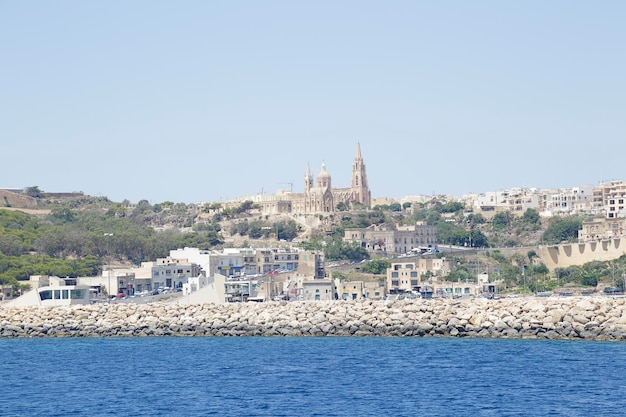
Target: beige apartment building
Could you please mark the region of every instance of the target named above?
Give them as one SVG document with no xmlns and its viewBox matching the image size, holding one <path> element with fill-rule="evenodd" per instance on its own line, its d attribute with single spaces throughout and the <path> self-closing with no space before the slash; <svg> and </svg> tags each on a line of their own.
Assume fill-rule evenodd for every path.
<svg viewBox="0 0 626 417">
<path fill-rule="evenodd" d="M 492 192 L 486 192 L 475 195 L 466 196 L 465 201 L 469 200 L 469 205 L 474 213 L 479 213 L 488 219 L 492 218 L 495 214 L 508 211 L 520 216 L 529 208 L 538 209 L 540 197 L 534 189 L 513 188 L 509 190 L 503 190 Z"/>
<path fill-rule="evenodd" d="M 594 194 L 594 203 L 601 204 L 601 208 L 605 211 L 605 217 L 608 219 L 613 219 L 626 216 L 626 182 L 619 180 L 602 183 L 596 188 Z"/>
<path fill-rule="evenodd" d="M 539 205 L 538 210 L 543 216 L 548 217 L 556 215 L 569 215 L 581 213 L 589 213 L 593 211 L 594 192 L 594 188 L 590 186 L 584 186 L 582 187 L 574 187 L 568 188 L 543 190 L 539 192 Z"/>
<path fill-rule="evenodd" d="M 264 274 L 276 271 L 297 271 L 299 275 L 307 276 L 313 278 L 323 278 L 325 275 L 325 268 L 324 255 L 322 251 L 307 251 L 297 248 L 266 248 L 256 249 L 256 254 L 255 265 L 257 274 Z"/>
<path fill-rule="evenodd" d="M 431 226 L 427 225 L 423 222 L 417 222 L 413 225 L 403 226 L 387 223 L 379 225 L 372 225 L 366 228 L 350 228 L 344 230 L 344 234 L 343 241 L 357 244 L 369 251 L 380 252 L 387 254 L 405 254 L 421 248 L 435 248 L 438 244 L 436 226 Z"/>
<path fill-rule="evenodd" d="M 388 292 L 419 292 L 426 283 L 432 284 L 432 282 L 450 273 L 450 263 L 444 258 L 418 258 L 420 259 L 403 262 L 393 262 L 386 272 L 386 284 Z"/>
<path fill-rule="evenodd" d="M 582 223 L 582 228 L 578 233 L 578 240 L 581 242 L 591 241 L 614 238 L 624 236 L 624 232 L 626 231 L 626 218 L 603 219 L 596 219 L 592 221 L 586 221 Z"/>
</svg>

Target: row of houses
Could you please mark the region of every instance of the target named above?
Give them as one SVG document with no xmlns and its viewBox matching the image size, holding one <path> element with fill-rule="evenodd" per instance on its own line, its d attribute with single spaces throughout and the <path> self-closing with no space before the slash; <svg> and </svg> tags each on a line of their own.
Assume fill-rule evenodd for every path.
<svg viewBox="0 0 626 417">
<path fill-rule="evenodd" d="M 622 180 L 616 180 L 605 182 L 601 182 L 596 186 L 587 185 L 578 187 L 552 189 L 520 188 L 464 195 L 461 199 L 465 204 L 467 208 L 488 218 L 499 212 L 509 211 L 515 214 L 522 214 L 529 208 L 536 209 L 543 217 L 578 214 L 590 214 L 608 219 L 613 219 L 626 217 L 626 182 Z"/>
<path fill-rule="evenodd" d="M 105 285 L 108 293 L 132 295 L 138 292 L 153 291 L 165 288 L 177 290 L 194 291 L 206 286 L 206 279 L 218 275 L 224 277 L 224 281 L 250 281 L 262 276 L 278 273 L 287 273 L 316 278 L 323 278 L 325 273 L 324 256 L 322 251 L 309 251 L 294 247 L 268 248 L 228 248 L 218 251 L 201 250 L 196 248 L 185 248 L 170 251 L 170 256 L 151 262 L 143 262 L 139 268 L 118 269 L 103 271 L 104 281 L 100 284 Z M 107 284 L 111 276 L 112 285 Z"/>
<path fill-rule="evenodd" d="M 393 262 L 386 272 L 386 291 L 388 295 L 418 295 L 426 298 L 436 296 L 459 297 L 476 296 L 487 293 L 491 294 L 502 290 L 504 285 L 502 280 L 496 279 L 491 281 L 488 273 L 484 271 L 479 271 L 474 279 L 463 282 L 455 282 L 446 280 L 446 276 L 452 271 L 450 261 L 445 258 L 429 257 L 420 257 L 412 260 Z"/>
<path fill-rule="evenodd" d="M 476 295 L 484 291 L 488 279 L 465 285 L 447 283 L 444 278 L 450 271 L 450 264 L 445 258 L 429 257 L 408 257 L 402 262 L 394 262 L 387 271 L 385 280 L 368 280 L 346 279 L 345 274 L 335 275 L 333 268 L 326 268 L 323 253 L 319 251 L 309 251 L 298 248 L 285 247 L 281 248 L 231 248 L 218 251 L 205 251 L 194 248 L 187 248 L 170 251 L 170 255 L 132 268 L 107 268 L 100 276 L 92 277 L 63 278 L 44 276 L 31 276 L 29 283 L 33 291 L 14 305 L 46 305 L 97 302 L 115 296 L 119 298 L 132 298 L 143 295 L 151 296 L 164 292 L 177 293 L 189 302 L 234 302 L 284 300 L 316 301 L 374 299 L 400 294 L 441 295 Z"/>
</svg>

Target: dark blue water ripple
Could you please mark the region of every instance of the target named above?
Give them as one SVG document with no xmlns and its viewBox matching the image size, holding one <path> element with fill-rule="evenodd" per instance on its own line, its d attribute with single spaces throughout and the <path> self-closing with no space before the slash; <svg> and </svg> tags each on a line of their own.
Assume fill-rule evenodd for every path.
<svg viewBox="0 0 626 417">
<path fill-rule="evenodd" d="M 367 416 L 459 416 L 620 416 L 625 415 L 626 393 L 621 371 L 626 367 L 626 344 L 612 342 L 431 338 L 124 338 L 116 339 L 0 339 L 2 416 Z"/>
</svg>

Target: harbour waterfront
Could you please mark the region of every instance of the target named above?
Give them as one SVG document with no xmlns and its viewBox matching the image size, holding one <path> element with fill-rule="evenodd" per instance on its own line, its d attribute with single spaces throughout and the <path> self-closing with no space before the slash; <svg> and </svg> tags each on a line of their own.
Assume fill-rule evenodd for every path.
<svg viewBox="0 0 626 417">
<path fill-rule="evenodd" d="M 624 298 L 598 297 L 530 298 L 495 300 L 479 298 L 465 299 L 428 299 L 381 301 L 284 302 L 208 304 L 193 305 L 172 303 L 126 304 L 17 308 L 0 308 L 0 337 L 188 336 L 448 336 L 482 338 L 535 338 L 560 339 L 626 340 L 626 311 Z"/>
<path fill-rule="evenodd" d="M 208 416 L 413 416 L 417 415 L 440 416 L 469 415 L 484 416 L 621 416 L 626 405 L 626 393 L 621 371 L 626 365 L 626 352 L 622 343 L 590 341 L 438 338 L 270 337 L 208 338 L 174 337 L 149 337 L 145 338 L 68 338 L 0 339 L 3 397 L 2 416 Z"/>
</svg>

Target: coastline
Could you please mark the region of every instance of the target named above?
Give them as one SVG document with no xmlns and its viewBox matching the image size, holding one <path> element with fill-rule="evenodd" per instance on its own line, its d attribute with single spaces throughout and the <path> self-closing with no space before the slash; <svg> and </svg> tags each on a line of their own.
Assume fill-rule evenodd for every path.
<svg viewBox="0 0 626 417">
<path fill-rule="evenodd" d="M 290 302 L 214 304 L 191 305 L 172 303 L 82 305 L 58 307 L 0 307 L 0 338 L 83 337 L 209 336 L 362 336 L 426 337 L 430 336 L 484 338 L 528 338 L 590 340 L 626 340 L 626 298 L 596 297 L 530 298 L 494 299 L 426 299 L 391 301 L 370 301 Z"/>
</svg>

